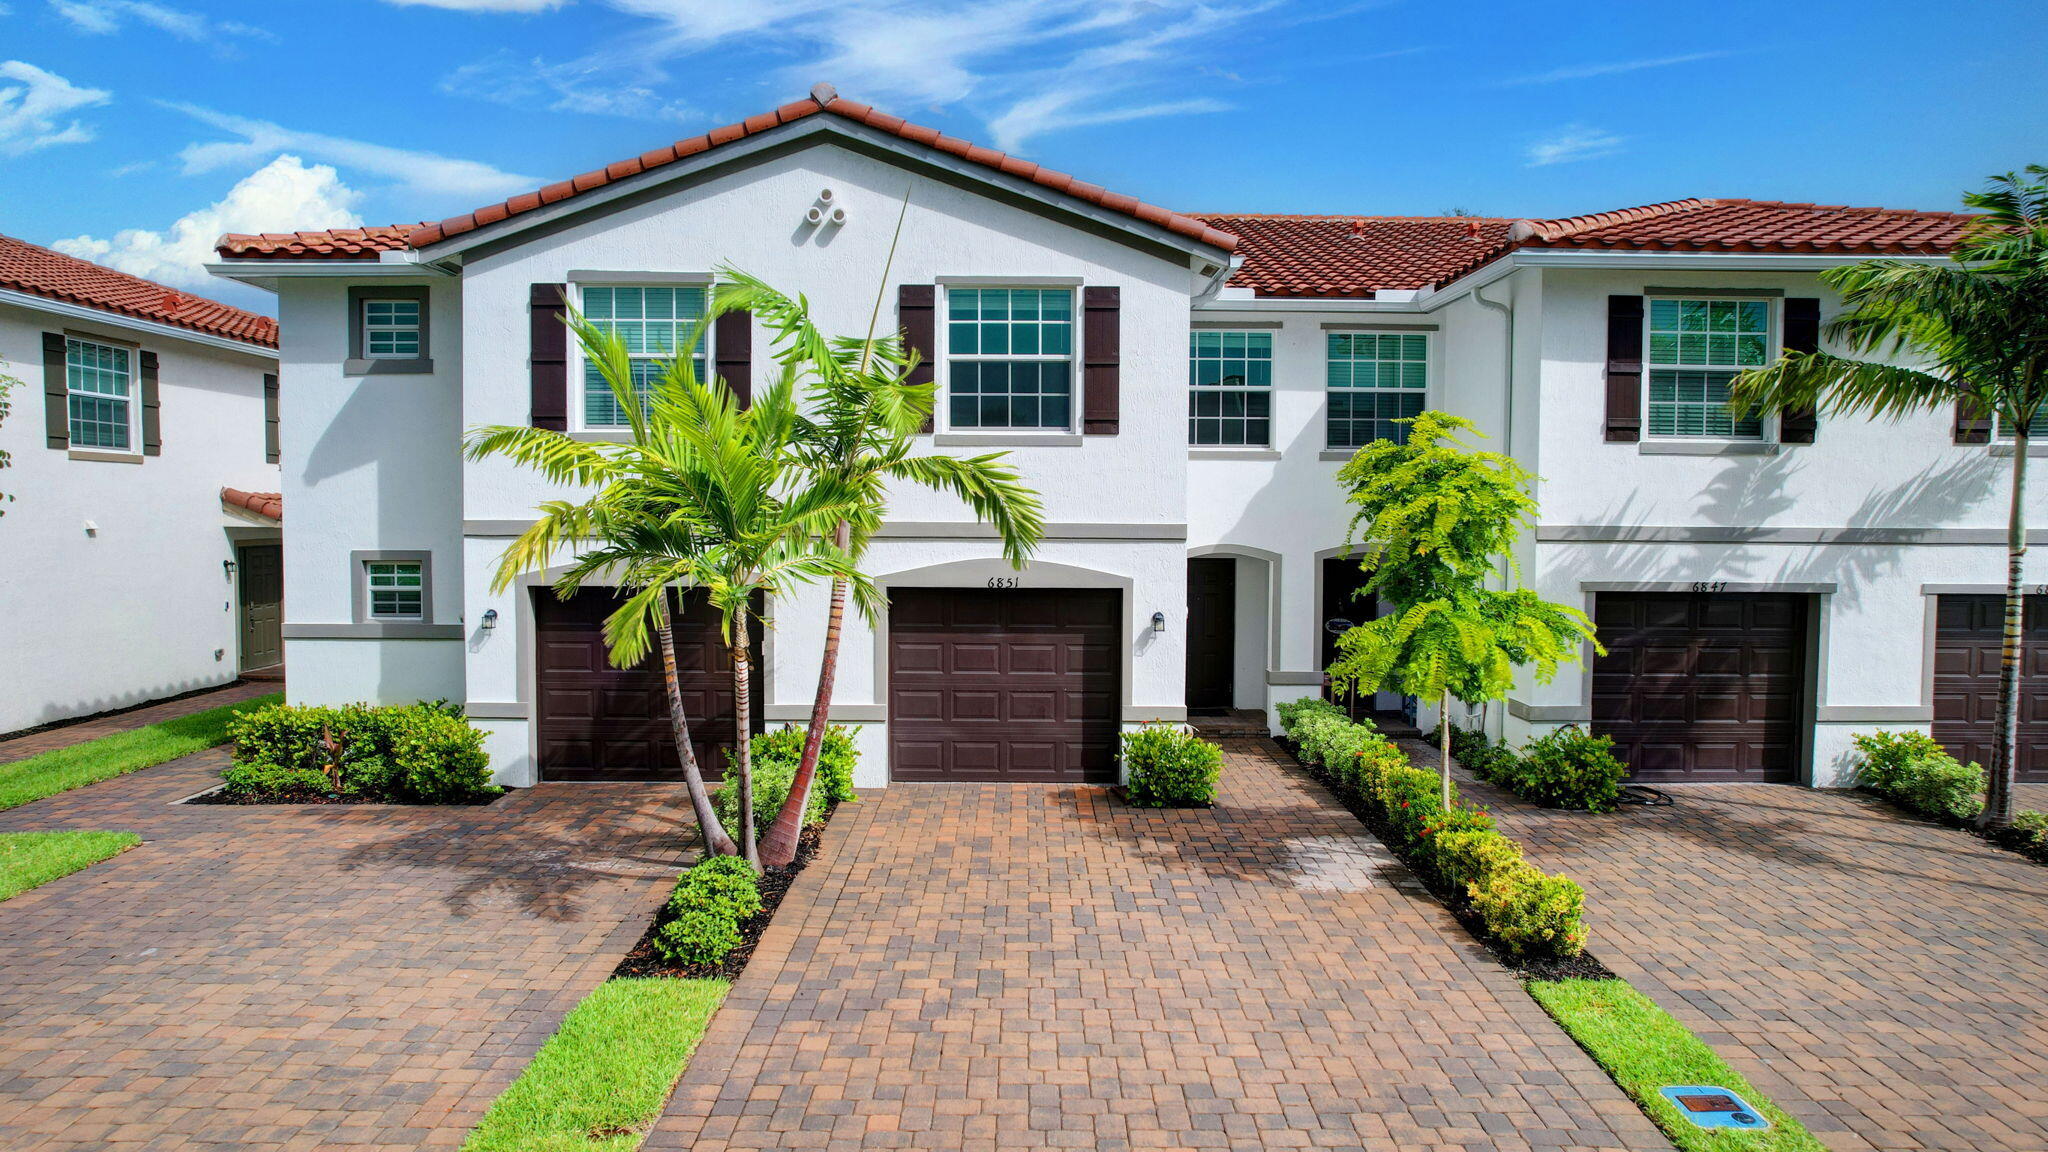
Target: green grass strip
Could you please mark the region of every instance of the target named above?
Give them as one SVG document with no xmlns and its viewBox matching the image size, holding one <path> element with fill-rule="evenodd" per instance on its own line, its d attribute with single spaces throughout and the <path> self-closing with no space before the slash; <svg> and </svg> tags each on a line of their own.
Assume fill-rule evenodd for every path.
<svg viewBox="0 0 2048 1152">
<path fill-rule="evenodd" d="M 23 892 L 111 857 L 141 842 L 140 837 L 132 833 L 95 831 L 0 832 L 0 901 L 5 901 Z"/>
<path fill-rule="evenodd" d="M 9 809 L 76 788 L 184 756 L 226 742 L 226 725 L 238 713 L 256 710 L 282 701 L 277 693 L 213 709 L 123 732 L 0 765 L 0 810 Z"/>
<path fill-rule="evenodd" d="M 1826 1152 L 1826 1147 L 1734 1071 L 1711 1048 L 1645 996 L 1621 979 L 1575 979 L 1558 981 L 1530 981 L 1530 993 L 1650 1116 L 1682 1152 Z M 1773 1125 L 1766 1131 L 1707 1130 L 1696 1126 L 1658 1092 L 1661 1087 L 1710 1084 L 1736 1091 Z"/>
<path fill-rule="evenodd" d="M 571 1012 L 521 1075 L 493 1104 L 463 1147 L 464 1152 L 629 1152 L 638 1148 L 683 1070 L 729 986 L 722 980 L 620 977 L 601 984 Z"/>
</svg>

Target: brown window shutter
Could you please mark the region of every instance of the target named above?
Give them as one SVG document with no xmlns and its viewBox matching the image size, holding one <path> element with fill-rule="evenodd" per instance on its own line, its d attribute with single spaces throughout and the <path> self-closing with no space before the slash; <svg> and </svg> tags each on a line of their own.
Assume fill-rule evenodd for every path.
<svg viewBox="0 0 2048 1152">
<path fill-rule="evenodd" d="M 1605 441 L 1610 442 L 1638 442 L 1641 438 L 1642 410 L 1644 302 L 1642 296 L 1609 295 L 1608 302 L 1607 360 L 1605 372 Z"/>
<path fill-rule="evenodd" d="M 1955 411 L 1953 434 L 1954 443 L 1961 445 L 1980 445 L 1990 443 L 1993 423 L 1990 414 L 1968 397 L 1958 399 Z"/>
<path fill-rule="evenodd" d="M 279 423 L 280 419 L 278 377 L 274 374 L 265 374 L 263 378 L 263 388 L 265 431 L 265 457 L 267 463 L 279 463 L 281 456 Z"/>
<path fill-rule="evenodd" d="M 714 350 L 717 374 L 735 395 L 742 407 L 751 402 L 752 369 L 751 350 L 752 317 L 749 310 L 735 310 L 719 315 L 714 322 Z"/>
<path fill-rule="evenodd" d="M 931 384 L 935 379 L 935 324 L 936 286 L 929 284 L 905 284 L 899 286 L 899 324 L 906 350 L 917 354 L 920 363 L 909 373 L 907 382 L 913 384 Z M 934 421 L 929 417 L 922 429 L 926 432 L 933 431 Z"/>
<path fill-rule="evenodd" d="M 568 329 L 565 323 L 567 285 L 552 283 L 536 283 L 530 289 L 530 422 L 532 427 L 564 431 L 568 428 L 568 392 L 567 369 Z"/>
<path fill-rule="evenodd" d="M 45 393 L 46 442 L 48 448 L 64 450 L 69 448 L 68 388 L 66 371 L 67 338 L 61 333 L 46 332 L 42 334 Z"/>
<path fill-rule="evenodd" d="M 159 365 L 157 353 L 143 349 L 139 354 L 142 411 L 141 415 L 142 445 L 144 456 L 161 456 L 162 444 L 160 412 Z"/>
<path fill-rule="evenodd" d="M 1083 434 L 1088 435 L 1115 435 L 1119 433 L 1120 413 L 1120 288 L 1111 286 L 1083 288 Z"/>
<path fill-rule="evenodd" d="M 1783 351 L 1787 353 L 1805 353 L 1817 351 L 1819 344 L 1819 300 L 1815 298 L 1787 298 L 1784 303 L 1783 334 Z M 1789 444 L 1810 444 L 1814 442 L 1817 428 L 1817 411 L 1811 406 L 1782 409 L 1780 413 L 1780 441 Z"/>
</svg>

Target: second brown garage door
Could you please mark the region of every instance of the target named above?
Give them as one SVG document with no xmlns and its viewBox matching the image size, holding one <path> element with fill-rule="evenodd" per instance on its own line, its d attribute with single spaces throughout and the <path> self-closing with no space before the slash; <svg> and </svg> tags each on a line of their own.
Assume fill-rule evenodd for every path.
<svg viewBox="0 0 2048 1152">
<path fill-rule="evenodd" d="M 1999 672 L 2002 654 L 2003 599 L 2000 595 L 1941 595 L 1938 600 L 1933 695 L 1933 736 L 1958 758 L 1990 767 L 1993 757 Z M 2017 775 L 2023 781 L 2048 783 L 2048 597 L 2026 596 L 2022 641 L 2022 668 L 2017 730 Z"/>
<path fill-rule="evenodd" d="M 1608 655 L 1598 658 L 1593 669 L 1592 729 L 1615 740 L 1615 753 L 1630 767 L 1632 779 L 1647 781 L 1794 781 L 1799 779 L 1805 709 L 1807 597 L 1789 593 L 1597 593 L 1594 618 Z"/>
<path fill-rule="evenodd" d="M 889 714 L 892 779 L 915 780 L 1114 783 L 1119 726 L 1120 593 L 1113 590 L 926 589 L 892 589 L 889 600 Z"/>
</svg>

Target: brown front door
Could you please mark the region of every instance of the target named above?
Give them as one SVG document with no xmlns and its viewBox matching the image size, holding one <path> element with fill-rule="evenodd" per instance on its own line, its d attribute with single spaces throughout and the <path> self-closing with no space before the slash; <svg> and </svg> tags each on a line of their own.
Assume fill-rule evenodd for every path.
<svg viewBox="0 0 2048 1152">
<path fill-rule="evenodd" d="M 1225 557 L 1188 560 L 1187 581 L 1188 604 L 1185 700 L 1189 712 L 1218 713 L 1231 709 L 1234 693 L 1236 560 Z"/>
<path fill-rule="evenodd" d="M 238 550 L 237 579 L 241 608 L 240 671 L 248 671 L 274 667 L 282 662 L 281 627 L 283 589 L 281 544 L 244 545 Z"/>
<path fill-rule="evenodd" d="M 1597 593 L 1594 617 L 1606 653 L 1593 667 L 1592 730 L 1615 739 L 1615 754 L 1630 767 L 1632 779 L 1644 781 L 1797 781 L 1804 742 L 1808 597 L 1789 593 Z"/>
<path fill-rule="evenodd" d="M 889 714 L 892 779 L 909 780 L 1114 783 L 1120 712 L 1121 605 L 1118 591 L 1081 589 L 1011 590 L 929 588 L 891 590 L 889 601 Z"/>
<path fill-rule="evenodd" d="M 1970 594 L 1938 596 L 1933 689 L 1933 736 L 1958 758 L 1990 768 L 1994 758 L 1998 678 L 2002 656 L 2003 596 Z M 2024 608 L 2017 731 L 2017 776 L 2022 781 L 2048 782 L 2048 596 L 2027 596 Z"/>
<path fill-rule="evenodd" d="M 536 699 L 540 775 L 548 780 L 681 780 L 658 650 L 632 669 L 612 668 L 600 628 L 621 601 L 607 589 L 589 588 L 564 601 L 544 587 L 534 591 Z M 700 595 L 687 595 L 675 626 L 679 679 L 695 753 L 707 779 L 720 779 L 733 741 L 735 711 L 730 660 L 721 638 L 717 616 Z M 755 732 L 760 732 L 759 635 L 755 635 Z"/>
</svg>

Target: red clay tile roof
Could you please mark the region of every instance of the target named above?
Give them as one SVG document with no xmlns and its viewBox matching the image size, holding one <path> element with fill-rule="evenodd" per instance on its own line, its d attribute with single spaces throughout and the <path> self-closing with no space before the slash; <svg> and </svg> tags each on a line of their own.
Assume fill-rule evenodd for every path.
<svg viewBox="0 0 2048 1152">
<path fill-rule="evenodd" d="M 277 347 L 277 324 L 273 319 L 0 234 L 0 287 L 270 348 Z"/>
<path fill-rule="evenodd" d="M 828 85 L 813 88 L 813 96 L 758 115 L 502 202 L 432 224 L 324 233 L 295 233 L 282 236 L 225 235 L 216 246 L 221 256 L 231 258 L 350 258 L 398 247 L 422 248 L 455 236 L 819 113 L 829 113 L 1026 180 L 1224 250 L 1235 249 L 1238 238 L 1194 218 L 1136 200 L 1039 165 L 919 126 L 853 101 L 837 98 Z"/>
<path fill-rule="evenodd" d="M 223 486 L 220 491 L 220 497 L 223 504 L 243 509 L 276 521 L 282 521 L 282 499 L 280 493 L 268 492 L 248 492 Z"/>
<path fill-rule="evenodd" d="M 1204 215 L 1201 219 L 1240 236 L 1244 263 L 1229 282 L 1232 287 L 1250 287 L 1263 296 L 1322 297 L 1371 297 L 1375 289 L 1410 290 L 1438 283 L 1481 253 L 1496 252 L 1506 240 L 1513 220 L 1469 217 L 1389 217 L 1330 215 Z"/>
</svg>

